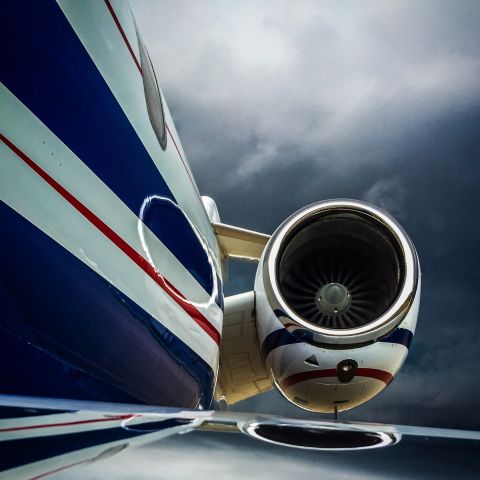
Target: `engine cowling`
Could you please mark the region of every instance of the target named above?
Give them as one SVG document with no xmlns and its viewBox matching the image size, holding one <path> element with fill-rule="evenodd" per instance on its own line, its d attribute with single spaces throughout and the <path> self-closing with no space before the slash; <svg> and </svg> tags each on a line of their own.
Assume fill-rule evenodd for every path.
<svg viewBox="0 0 480 480">
<path fill-rule="evenodd" d="M 378 208 L 360 201 L 339 199 L 320 202 L 301 209 L 286 220 L 271 237 L 260 260 L 255 282 L 257 329 L 263 356 L 277 388 L 291 402 L 304 409 L 321 412 L 332 412 L 350 409 L 372 398 L 389 384 L 404 363 L 416 325 L 420 295 L 420 268 L 415 248 L 406 233 L 392 217 Z"/>
</svg>

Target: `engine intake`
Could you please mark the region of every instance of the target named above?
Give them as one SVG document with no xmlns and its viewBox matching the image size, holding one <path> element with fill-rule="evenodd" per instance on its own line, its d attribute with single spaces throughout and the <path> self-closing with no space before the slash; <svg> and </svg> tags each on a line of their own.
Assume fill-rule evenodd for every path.
<svg viewBox="0 0 480 480">
<path fill-rule="evenodd" d="M 392 217 L 375 207 L 360 201 L 339 199 L 320 202 L 301 209 L 286 220 L 270 238 L 258 267 L 255 283 L 255 306 L 257 331 L 262 353 L 274 384 L 285 398 L 300 408 L 315 412 L 336 413 L 361 405 L 382 391 L 398 373 L 406 357 L 416 327 L 420 297 L 420 269 L 416 252 L 408 236 Z"/>
<path fill-rule="evenodd" d="M 287 219 L 274 234 L 266 250 L 263 263 L 265 291 L 272 307 L 282 313 L 279 317 L 280 321 L 314 332 L 313 343 L 331 345 L 349 345 L 370 343 L 394 329 L 401 321 L 411 306 L 418 282 L 418 262 L 415 250 L 407 235 L 395 220 L 384 212 L 364 202 L 343 199 L 320 202 L 304 208 Z"/>
</svg>

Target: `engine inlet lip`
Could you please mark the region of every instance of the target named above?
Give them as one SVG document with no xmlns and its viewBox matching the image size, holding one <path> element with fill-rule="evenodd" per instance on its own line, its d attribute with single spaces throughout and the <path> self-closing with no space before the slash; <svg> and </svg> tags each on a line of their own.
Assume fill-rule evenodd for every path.
<svg viewBox="0 0 480 480">
<path fill-rule="evenodd" d="M 389 333 L 400 323 L 411 306 L 417 290 L 419 270 L 417 253 L 413 244 L 403 229 L 390 215 L 376 207 L 362 201 L 346 199 L 333 199 L 324 201 L 309 205 L 298 211 L 284 221 L 273 235 L 266 249 L 263 261 L 264 281 L 265 292 L 271 305 L 285 312 L 286 316 L 280 316 L 279 320 L 286 326 L 291 327 L 292 323 L 298 328 L 305 329 L 314 333 L 312 343 L 319 344 L 353 345 L 369 343 Z M 395 241 L 399 254 L 399 260 L 404 271 L 403 282 L 399 288 L 399 292 L 392 304 L 386 311 L 373 321 L 358 327 L 346 329 L 331 329 L 315 325 L 304 319 L 291 309 L 283 296 L 278 284 L 277 266 L 280 259 L 286 243 L 298 229 L 318 216 L 324 216 L 340 213 L 349 213 L 366 218 L 379 226 Z"/>
</svg>

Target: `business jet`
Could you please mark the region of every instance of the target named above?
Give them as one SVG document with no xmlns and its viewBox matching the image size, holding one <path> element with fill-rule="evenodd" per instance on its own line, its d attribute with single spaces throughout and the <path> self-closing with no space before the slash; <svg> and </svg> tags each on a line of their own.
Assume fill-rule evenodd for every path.
<svg viewBox="0 0 480 480">
<path fill-rule="evenodd" d="M 215 200 L 200 195 L 148 53 L 128 5 L 120 0 L 83 1 L 10 2 L 3 10 L 0 104 L 1 108 L 0 150 L 1 284 L 0 357 L 0 476 L 7 478 L 41 478 L 118 453 L 125 448 L 196 429 L 237 431 L 270 443 L 317 449 L 364 449 L 396 444 L 404 434 L 480 439 L 480 433 L 473 432 L 340 422 L 337 414 L 367 402 L 388 386 L 403 365 L 414 335 L 420 301 L 421 279 L 418 255 L 406 232 L 389 214 L 372 205 L 349 199 L 324 200 L 301 209 L 285 220 L 271 236 L 222 223 Z M 232 412 L 227 406 L 274 388 L 301 410 L 333 414 L 332 420 L 309 420 Z M 229 257 L 258 262 L 256 278 L 249 292 L 224 298 L 223 291 Z"/>
</svg>

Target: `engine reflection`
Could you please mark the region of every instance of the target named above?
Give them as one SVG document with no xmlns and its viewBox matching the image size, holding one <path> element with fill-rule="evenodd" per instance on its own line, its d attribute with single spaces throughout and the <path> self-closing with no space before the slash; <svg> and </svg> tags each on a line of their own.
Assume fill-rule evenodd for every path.
<svg viewBox="0 0 480 480">
<path fill-rule="evenodd" d="M 297 448 L 318 450 L 335 451 L 342 451 L 361 450 L 385 447 L 393 445 L 397 443 L 401 440 L 401 434 L 397 433 L 390 433 L 352 429 L 345 429 L 345 424 L 340 427 L 314 427 L 285 424 L 265 423 L 253 423 L 240 426 L 242 432 L 256 439 L 274 444 Z"/>
</svg>

